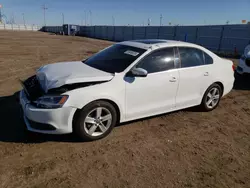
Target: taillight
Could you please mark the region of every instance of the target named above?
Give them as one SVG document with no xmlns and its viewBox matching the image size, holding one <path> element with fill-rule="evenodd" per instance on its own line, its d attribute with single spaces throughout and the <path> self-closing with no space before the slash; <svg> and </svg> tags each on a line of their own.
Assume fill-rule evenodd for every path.
<svg viewBox="0 0 250 188">
<path fill-rule="evenodd" d="M 233 71 L 235 71 L 235 66 L 233 64 L 232 67 Z"/>
</svg>

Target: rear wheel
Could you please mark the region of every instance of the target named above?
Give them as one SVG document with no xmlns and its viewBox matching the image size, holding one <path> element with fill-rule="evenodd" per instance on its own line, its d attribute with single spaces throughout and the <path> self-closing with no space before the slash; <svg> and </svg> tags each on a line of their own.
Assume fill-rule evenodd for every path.
<svg viewBox="0 0 250 188">
<path fill-rule="evenodd" d="M 219 103 L 222 95 L 222 89 L 218 84 L 214 84 L 210 86 L 205 93 L 203 97 L 201 105 L 200 105 L 203 110 L 206 111 L 210 111 L 214 109 L 218 106 Z"/>
<path fill-rule="evenodd" d="M 84 107 L 78 115 L 77 119 L 74 126 L 74 132 L 83 140 L 87 141 L 91 141 L 99 139 L 104 137 L 108 135 L 111 131 L 115 125 L 117 121 L 117 114 L 115 109 L 113 105 L 105 101 L 95 101 L 91 103 Z"/>
</svg>

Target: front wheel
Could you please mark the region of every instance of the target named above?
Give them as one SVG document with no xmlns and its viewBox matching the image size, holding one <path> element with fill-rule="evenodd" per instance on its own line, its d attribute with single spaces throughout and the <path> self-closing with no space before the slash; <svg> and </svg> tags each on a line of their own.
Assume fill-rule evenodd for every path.
<svg viewBox="0 0 250 188">
<path fill-rule="evenodd" d="M 205 93 L 203 97 L 202 102 L 200 106 L 203 109 L 201 110 L 207 111 L 211 111 L 217 107 L 220 101 L 222 94 L 222 89 L 218 84 L 214 84 L 210 86 Z"/>
<path fill-rule="evenodd" d="M 97 140 L 106 136 L 111 132 L 117 121 L 117 114 L 115 109 L 113 105 L 105 101 L 94 101 L 83 108 L 78 115 L 77 119 L 74 125 L 74 131 L 82 140 L 89 141 Z"/>
</svg>

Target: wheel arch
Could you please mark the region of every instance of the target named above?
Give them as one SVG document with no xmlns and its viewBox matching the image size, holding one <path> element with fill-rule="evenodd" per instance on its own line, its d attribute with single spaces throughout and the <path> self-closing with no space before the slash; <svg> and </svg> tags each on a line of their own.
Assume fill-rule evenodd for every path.
<svg viewBox="0 0 250 188">
<path fill-rule="evenodd" d="M 217 84 L 221 87 L 222 91 L 222 97 L 224 93 L 224 86 L 222 82 L 218 81 L 216 82 L 215 82 L 211 85 L 216 84 Z M 210 84 L 209 88 L 211 86 Z"/>
<path fill-rule="evenodd" d="M 210 85 L 209 84 L 209 88 L 208 86 L 207 88 L 203 93 L 200 103 L 200 105 L 202 101 L 204 96 L 207 91 L 213 84 L 217 84 L 221 87 L 222 91 L 222 95 L 223 97 L 224 90 L 224 86 L 222 82 L 218 81 L 215 82 Z"/>
<path fill-rule="evenodd" d="M 121 110 L 117 104 L 117 103 L 112 100 L 103 98 L 104 99 L 100 99 L 94 100 L 88 103 L 81 108 L 77 109 L 73 116 L 72 125 L 74 130 L 74 125 L 76 120 L 77 120 L 78 117 L 80 112 L 83 108 L 91 103 L 99 101 L 104 101 L 109 103 L 114 106 L 115 109 L 117 114 L 117 124 L 120 123 L 121 117 Z"/>
</svg>

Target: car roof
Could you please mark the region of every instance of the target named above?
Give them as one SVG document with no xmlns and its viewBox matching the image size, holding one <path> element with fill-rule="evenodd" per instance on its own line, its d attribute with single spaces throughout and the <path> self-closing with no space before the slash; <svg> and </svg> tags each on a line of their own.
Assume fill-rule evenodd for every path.
<svg viewBox="0 0 250 188">
<path fill-rule="evenodd" d="M 150 48 L 159 48 L 166 47 L 179 46 L 194 47 L 198 48 L 202 48 L 201 46 L 194 44 L 186 42 L 180 41 L 169 40 L 157 39 L 143 39 L 141 40 L 135 40 L 120 42 L 119 44 L 127 45 L 139 48 L 146 49 L 146 50 Z"/>
<path fill-rule="evenodd" d="M 145 44 L 154 44 L 163 43 L 167 43 L 168 41 L 167 40 L 155 39 L 142 39 L 140 40 L 132 40 L 132 42 L 137 42 Z"/>
</svg>

